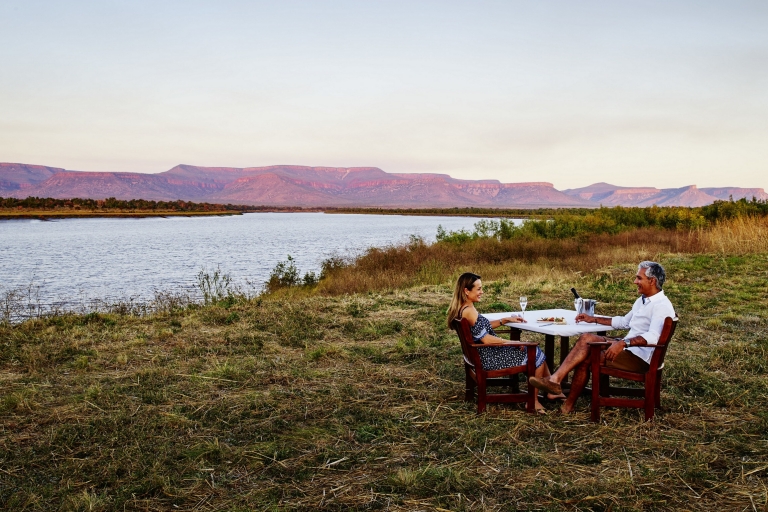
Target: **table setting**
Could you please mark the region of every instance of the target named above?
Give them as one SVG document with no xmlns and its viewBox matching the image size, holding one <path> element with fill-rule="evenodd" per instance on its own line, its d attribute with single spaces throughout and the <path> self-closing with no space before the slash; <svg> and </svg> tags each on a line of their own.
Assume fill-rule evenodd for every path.
<svg viewBox="0 0 768 512">
<path fill-rule="evenodd" d="M 520 339 L 520 331 L 536 332 L 545 335 L 545 353 L 550 371 L 554 371 L 554 350 L 555 336 L 559 336 L 561 340 L 560 351 L 560 364 L 564 360 L 570 349 L 570 337 L 590 332 L 605 335 L 610 328 L 600 324 L 584 322 L 576 323 L 575 318 L 580 311 L 593 316 L 604 316 L 594 314 L 597 301 L 590 299 L 583 299 L 572 289 L 575 296 L 574 309 L 554 309 L 532 310 L 526 311 L 528 304 L 527 296 L 520 296 L 520 311 L 493 313 L 482 313 L 486 318 L 492 321 L 511 316 L 521 316 L 526 323 L 509 323 L 504 325 L 512 329 L 512 339 Z"/>
</svg>

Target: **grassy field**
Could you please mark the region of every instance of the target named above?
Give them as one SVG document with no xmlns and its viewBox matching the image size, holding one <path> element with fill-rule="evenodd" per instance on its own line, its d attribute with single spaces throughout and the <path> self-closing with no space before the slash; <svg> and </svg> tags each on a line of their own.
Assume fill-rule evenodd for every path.
<svg viewBox="0 0 768 512">
<path fill-rule="evenodd" d="M 463 510 L 768 510 L 768 335 L 768 260 L 764 224 L 736 223 L 704 233 L 647 232 L 643 242 L 628 234 L 577 241 L 534 241 L 509 245 L 480 241 L 470 251 L 422 245 L 371 252 L 354 265 L 337 269 L 313 288 L 289 288 L 254 299 L 232 298 L 213 304 L 169 309 L 146 317 L 113 314 L 63 315 L 0 327 L 0 507 L 9 510 Z M 667 355 L 661 410 L 652 423 L 643 423 L 640 411 L 607 409 L 600 425 L 590 424 L 587 399 L 579 401 L 576 415 L 563 417 L 552 411 L 545 417 L 528 415 L 519 406 L 490 406 L 487 413 L 477 417 L 474 404 L 463 402 L 463 371 L 458 340 L 444 325 L 452 278 L 462 269 L 481 272 L 488 289 L 480 310 L 510 310 L 521 291 L 529 296 L 529 310 L 571 305 L 570 286 L 599 301 L 599 314 L 625 313 L 636 297 L 632 279 L 640 259 L 658 259 L 668 270 L 667 292 L 682 319 Z"/>
</svg>

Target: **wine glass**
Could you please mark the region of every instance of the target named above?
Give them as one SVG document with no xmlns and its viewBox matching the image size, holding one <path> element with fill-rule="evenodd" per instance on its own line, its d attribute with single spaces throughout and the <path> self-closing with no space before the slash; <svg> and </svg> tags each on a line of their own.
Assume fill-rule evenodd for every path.
<svg viewBox="0 0 768 512">
<path fill-rule="evenodd" d="M 522 317 L 524 320 L 524 315 L 527 304 L 527 296 L 520 296 L 519 301 L 522 313 Z"/>
</svg>

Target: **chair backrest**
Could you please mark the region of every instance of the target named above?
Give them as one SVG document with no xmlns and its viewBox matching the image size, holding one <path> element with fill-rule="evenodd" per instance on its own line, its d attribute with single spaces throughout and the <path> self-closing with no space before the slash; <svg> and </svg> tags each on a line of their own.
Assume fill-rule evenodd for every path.
<svg viewBox="0 0 768 512">
<path fill-rule="evenodd" d="M 451 320 L 452 328 L 456 331 L 460 341 L 465 362 L 476 368 L 478 367 L 479 353 L 470 346 L 474 341 L 472 335 L 469 321 L 465 318 Z"/>
<path fill-rule="evenodd" d="M 663 365 L 665 355 L 670 342 L 676 328 L 678 322 L 678 318 L 667 317 L 664 322 L 662 332 L 657 343 L 651 360 L 649 364 L 650 368 L 661 368 Z"/>
</svg>

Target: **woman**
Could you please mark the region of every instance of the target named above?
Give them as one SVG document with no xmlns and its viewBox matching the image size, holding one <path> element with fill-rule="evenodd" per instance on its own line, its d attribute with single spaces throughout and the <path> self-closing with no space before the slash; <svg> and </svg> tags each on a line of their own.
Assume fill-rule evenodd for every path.
<svg viewBox="0 0 768 512">
<path fill-rule="evenodd" d="M 482 343 L 490 346 L 477 349 L 484 369 L 489 370 L 495 370 L 527 364 L 527 355 L 524 349 L 515 347 L 515 343 L 498 337 L 493 330 L 494 325 L 497 328 L 507 323 L 518 323 L 526 321 L 518 316 L 512 316 L 490 321 L 475 309 L 474 304 L 480 300 L 483 294 L 482 284 L 480 276 L 472 273 L 464 273 L 459 278 L 456 284 L 447 317 L 449 328 L 454 319 L 466 318 L 471 326 L 471 332 L 475 343 Z M 535 376 L 542 378 L 550 375 L 544 354 L 537 346 L 536 353 L 536 367 Z M 544 415 L 545 409 L 539 402 L 537 393 L 535 404 L 536 411 Z M 555 395 L 547 394 L 548 399 L 564 398 L 564 395 Z"/>
</svg>

